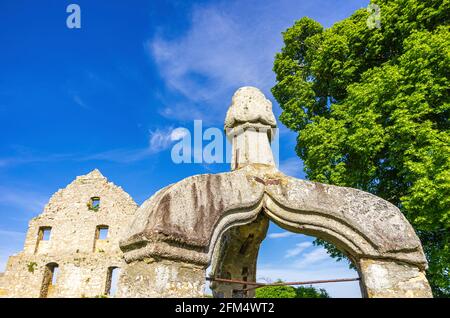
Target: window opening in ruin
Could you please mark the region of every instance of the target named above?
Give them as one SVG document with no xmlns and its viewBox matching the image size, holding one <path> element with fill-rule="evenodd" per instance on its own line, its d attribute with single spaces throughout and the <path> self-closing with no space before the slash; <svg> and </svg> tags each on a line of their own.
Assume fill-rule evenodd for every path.
<svg viewBox="0 0 450 318">
<path fill-rule="evenodd" d="M 120 272 L 120 268 L 116 267 L 109 267 L 107 272 L 107 276 L 105 290 L 105 295 L 112 297 L 114 297 L 117 288 L 118 280 Z"/>
<path fill-rule="evenodd" d="M 98 225 L 96 228 L 94 242 L 93 251 L 96 252 L 98 247 L 98 252 L 102 252 L 103 251 L 101 243 L 99 246 L 97 246 L 97 242 L 102 241 L 108 240 L 109 228 L 107 225 Z"/>
<path fill-rule="evenodd" d="M 47 298 L 49 294 L 54 286 L 56 285 L 59 272 L 59 267 L 57 263 L 50 263 L 46 265 L 44 272 L 43 280 L 40 295 L 41 298 Z"/>
<path fill-rule="evenodd" d="M 59 267 L 57 264 L 54 268 L 53 266 L 52 279 L 51 284 L 54 285 L 56 285 L 57 284 L 57 280 L 59 275 Z"/>
<path fill-rule="evenodd" d="M 51 228 L 49 227 L 45 228 L 42 228 L 42 240 L 44 241 L 48 241 L 50 240 Z"/>
<path fill-rule="evenodd" d="M 39 245 L 41 241 L 49 241 L 51 236 L 51 230 L 52 228 L 48 226 L 43 226 L 45 227 L 40 227 L 38 231 L 38 235 L 35 249 L 35 253 L 37 253 L 39 248 Z"/>
<path fill-rule="evenodd" d="M 97 239 L 102 240 L 106 240 L 108 237 L 108 226 L 98 226 L 98 235 Z"/>
<path fill-rule="evenodd" d="M 88 205 L 89 209 L 94 211 L 98 211 L 100 207 L 100 198 L 98 197 L 92 197 Z"/>
</svg>

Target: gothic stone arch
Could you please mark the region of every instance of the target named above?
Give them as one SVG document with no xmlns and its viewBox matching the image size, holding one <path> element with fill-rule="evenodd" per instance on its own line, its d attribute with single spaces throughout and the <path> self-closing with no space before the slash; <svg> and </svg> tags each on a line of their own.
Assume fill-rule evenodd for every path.
<svg viewBox="0 0 450 318">
<path fill-rule="evenodd" d="M 232 130 L 227 132 L 233 144 L 232 172 L 192 176 L 162 189 L 145 202 L 138 210 L 126 236 L 121 245 L 127 263 L 121 275 L 117 293 L 117 297 L 202 297 L 206 268 L 211 264 L 213 276 L 218 277 L 254 281 L 256 277 L 256 262 L 259 246 L 267 231 L 268 221 L 272 220 L 287 230 L 319 237 L 334 244 L 348 255 L 357 267 L 360 274 L 363 293 L 365 297 L 431 297 L 431 291 L 424 274 L 427 264 L 420 242 L 413 229 L 399 210 L 387 201 L 365 192 L 354 189 L 311 182 L 288 177 L 276 169 L 270 147 L 270 143 L 276 123 L 271 110 L 271 103 L 255 88 L 245 87 L 237 91 L 227 115 L 225 127 Z M 244 294 L 232 285 L 212 283 L 211 287 L 216 297 L 253 297 L 251 291 Z"/>
</svg>

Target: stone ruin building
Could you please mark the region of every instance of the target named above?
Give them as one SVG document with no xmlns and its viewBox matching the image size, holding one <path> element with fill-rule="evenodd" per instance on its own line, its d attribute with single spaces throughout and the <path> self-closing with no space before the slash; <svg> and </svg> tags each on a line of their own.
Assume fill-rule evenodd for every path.
<svg viewBox="0 0 450 318">
<path fill-rule="evenodd" d="M 30 222 L 24 251 L 10 258 L 5 275 L 0 280 L 0 286 L 9 297 L 92 297 L 109 293 L 112 269 L 121 268 L 116 297 L 203 297 L 207 266 L 211 268 L 210 277 L 252 282 L 256 281 L 256 263 L 259 247 L 267 232 L 269 220 L 289 231 L 318 237 L 333 244 L 347 255 L 359 271 L 361 291 L 364 297 L 433 297 L 425 275 L 427 264 L 420 242 L 412 227 L 397 207 L 378 197 L 359 190 L 296 179 L 280 172 L 276 167 L 270 145 L 276 125 L 271 103 L 257 88 L 243 87 L 234 94 L 225 122 L 225 129 L 233 147 L 231 172 L 193 176 L 159 190 L 138 208 L 131 198 L 119 188 L 111 184 L 97 171 L 78 178 L 65 189 L 56 193 L 45 208 L 44 213 Z M 210 287 L 215 297 L 254 297 L 254 291 L 241 283 L 225 283 L 212 280 Z M 99 231 L 107 226 L 109 230 L 108 240 L 99 239 Z M 56 285 L 51 280 L 55 268 L 61 268 Z M 47 229 L 51 229 L 50 241 L 42 239 Z"/>
<path fill-rule="evenodd" d="M 126 225 L 136 212 L 137 205 L 130 196 L 119 187 L 109 182 L 97 169 L 86 175 L 78 177 L 64 189 L 55 193 L 45 207 L 43 213 L 30 221 L 23 251 L 9 258 L 0 286 L 3 296 L 14 297 L 97 297 L 110 294 L 113 274 L 125 265 L 119 245 L 119 241 L 126 231 Z"/>
</svg>

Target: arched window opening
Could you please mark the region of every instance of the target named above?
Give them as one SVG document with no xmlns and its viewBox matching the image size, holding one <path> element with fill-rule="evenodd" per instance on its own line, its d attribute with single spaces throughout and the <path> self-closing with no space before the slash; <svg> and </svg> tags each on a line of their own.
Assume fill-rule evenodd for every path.
<svg viewBox="0 0 450 318">
<path fill-rule="evenodd" d="M 105 289 L 105 295 L 109 296 L 110 297 L 114 297 L 117 289 L 118 280 L 120 272 L 120 268 L 116 267 L 109 267 L 107 271 L 107 275 Z"/>
<path fill-rule="evenodd" d="M 46 298 L 52 295 L 53 294 L 53 290 L 54 288 L 57 284 L 59 273 L 59 267 L 57 263 L 50 263 L 45 266 L 43 277 L 43 280 L 41 288 L 40 297 L 42 298 Z"/>
</svg>

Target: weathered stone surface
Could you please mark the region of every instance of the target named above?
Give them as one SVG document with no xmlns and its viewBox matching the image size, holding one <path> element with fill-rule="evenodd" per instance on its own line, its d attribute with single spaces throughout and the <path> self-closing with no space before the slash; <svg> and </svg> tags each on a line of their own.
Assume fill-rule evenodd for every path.
<svg viewBox="0 0 450 318">
<path fill-rule="evenodd" d="M 250 184 L 243 170 L 232 173 L 225 173 L 214 175 L 200 175 L 187 178 L 160 191 L 145 202 L 137 211 L 135 220 L 131 225 L 126 239 L 121 242 L 121 246 L 125 253 L 125 258 L 129 261 L 140 259 L 150 256 L 161 256 L 206 264 L 210 247 L 221 233 L 231 226 L 243 222 L 253 221 L 261 208 L 263 186 L 259 184 Z M 190 254 L 180 250 L 180 246 L 191 246 Z"/>
<path fill-rule="evenodd" d="M 362 278 L 365 287 L 366 297 L 375 298 L 428 298 L 433 296 L 423 270 L 411 265 L 388 261 L 368 259 L 361 259 L 359 263 L 361 268 Z"/>
<path fill-rule="evenodd" d="M 412 227 L 398 208 L 383 199 L 359 190 L 300 180 L 290 177 L 281 177 L 278 185 L 268 185 L 265 190 L 268 195 L 266 205 L 269 215 L 282 225 L 286 225 L 293 230 L 309 231 L 314 235 L 325 238 L 342 247 L 354 256 L 360 258 L 366 256 L 395 259 L 417 265 L 423 268 L 427 265 L 419 240 Z"/>
<path fill-rule="evenodd" d="M 349 256 L 360 272 L 363 292 L 368 297 L 432 297 L 424 272 L 427 265 L 420 242 L 411 226 L 397 208 L 385 200 L 359 190 L 299 180 L 285 175 L 276 169 L 270 148 L 271 131 L 276 125 L 270 103 L 258 89 L 246 86 L 235 93 L 224 127 L 234 129 L 228 136 L 233 139 L 233 172 L 213 175 L 197 175 L 168 186 L 155 194 L 138 209 L 129 195 L 108 181 L 96 170 L 85 176 L 79 177 L 66 188 L 55 193 L 40 216 L 31 220 L 23 252 L 9 258 L 5 275 L 0 277 L 0 297 L 40 297 L 44 289 L 46 297 L 92 297 L 104 294 L 109 285 L 108 271 L 113 267 L 122 268 L 117 295 L 121 297 L 202 297 L 205 279 L 205 269 L 211 263 L 212 276 L 247 281 L 255 281 L 258 249 L 267 232 L 268 221 L 272 220 L 287 230 L 317 236 L 335 245 Z M 211 285 L 215 297 L 252 297 L 254 292 L 244 292 L 241 284 L 220 284 L 214 281 Z M 48 265 L 58 264 L 60 270 L 56 284 L 44 286 L 49 276 Z M 109 226 L 109 237 L 105 240 L 97 240 L 98 226 Z M 101 201 L 99 211 L 91 209 L 88 204 L 93 197 L 99 197 Z M 41 237 L 43 227 L 52 227 L 51 239 L 45 242 Z"/>
<path fill-rule="evenodd" d="M 132 262 L 125 267 L 120 279 L 117 297 L 138 298 L 144 297 L 149 298 L 189 297 L 204 297 L 205 269 L 201 266 L 190 263 L 162 259 L 146 258 L 143 260 Z"/>
<path fill-rule="evenodd" d="M 259 90 L 247 86 L 236 92 L 226 118 L 225 129 L 231 128 L 232 132 L 227 132 L 233 143 L 233 172 L 215 175 L 200 175 L 185 179 L 160 191 L 142 205 L 138 211 L 127 238 L 121 242 L 129 268 L 123 278 L 126 288 L 122 289 L 122 295 L 153 297 L 158 294 L 148 288 L 156 278 L 155 273 L 158 266 L 170 268 L 169 282 L 178 277 L 179 263 L 197 265 L 199 269 L 182 275 L 185 284 L 179 295 L 191 295 L 198 294 L 199 271 L 212 262 L 212 274 L 216 277 L 244 280 L 254 280 L 256 276 L 256 262 L 259 245 L 267 230 L 267 217 L 286 229 L 296 232 L 317 236 L 334 244 L 348 255 L 362 273 L 362 287 L 368 297 L 410 296 L 415 297 L 427 297 L 431 295 L 423 271 L 427 265 L 420 242 L 411 226 L 397 208 L 388 202 L 372 195 L 358 190 L 305 181 L 286 176 L 275 168 L 270 147 L 270 129 L 276 126 L 270 103 Z M 242 293 L 242 286 L 217 284 L 213 282 L 211 286 L 215 295 L 227 297 L 251 297 L 253 293 Z M 143 273 L 143 284 L 133 285 L 132 280 L 141 281 L 139 273 Z M 160 295 L 178 294 L 162 288 Z M 384 279 L 387 283 L 377 284 L 377 279 Z M 150 258 L 156 260 L 150 264 L 144 261 Z M 263 133 L 254 128 L 264 128 Z"/>
<path fill-rule="evenodd" d="M 252 282 L 256 282 L 256 272 L 257 258 L 260 245 L 266 236 L 269 224 L 269 219 L 263 214 L 259 214 L 258 218 L 254 221 L 248 224 L 231 228 L 223 234 L 220 241 L 216 245 L 211 265 L 211 276 L 216 278 L 235 279 Z M 250 286 L 232 283 L 222 284 L 212 280 L 210 287 L 213 292 L 214 297 L 225 298 L 243 298 L 241 297 L 252 298 L 255 294 L 255 290 L 244 291 L 242 290 Z"/>
<path fill-rule="evenodd" d="M 86 175 L 78 177 L 64 189 L 55 193 L 45 207 L 43 213 L 30 221 L 23 252 L 9 258 L 4 278 L 7 293 L 9 297 L 40 297 L 43 279 L 47 264 L 54 263 L 58 264 L 59 271 L 56 283 L 49 292 L 48 297 L 94 297 L 105 293 L 109 268 L 114 267 L 122 268 L 124 264 L 122 253 L 119 247 L 119 239 L 123 235 L 137 208 L 136 202 L 120 188 L 109 182 L 97 169 Z M 96 233 L 98 225 L 108 226 L 108 237 L 104 240 L 96 240 Z M 40 227 L 52 227 L 49 241 L 39 240 L 38 235 Z M 100 205 L 97 211 L 89 209 L 88 204 L 92 197 L 100 197 Z"/>
<path fill-rule="evenodd" d="M 270 145 L 270 139 L 273 133 L 269 126 L 261 126 L 258 124 L 244 124 L 227 132 L 228 139 L 230 139 L 233 149 L 231 161 L 231 170 L 233 171 L 244 167 L 251 164 L 259 164 L 275 166 L 275 162 Z"/>
<path fill-rule="evenodd" d="M 258 88 L 246 86 L 241 88 L 236 91 L 232 98 L 232 102 L 226 115 L 225 124 L 225 129 L 229 128 L 233 128 L 244 123 L 258 123 L 270 126 L 271 127 L 276 127 L 276 121 L 272 109 L 272 104 Z"/>
<path fill-rule="evenodd" d="M 149 247 L 164 242 L 171 242 L 175 247 L 180 244 L 192 246 L 197 252 L 211 254 L 211 247 L 217 242 L 213 237 L 214 232 L 223 233 L 231 223 L 222 218 L 232 219 L 234 215 L 239 222 L 250 222 L 262 208 L 277 223 L 292 230 L 307 233 L 328 239 L 357 258 L 365 257 L 388 258 L 415 264 L 425 269 L 426 263 L 420 243 L 411 226 L 396 207 L 384 200 L 365 192 L 349 188 L 339 187 L 300 180 L 285 176 L 274 168 L 261 165 L 252 165 L 231 173 L 215 175 L 202 175 L 188 178 L 175 185 L 170 186 L 153 197 L 140 208 L 128 234 L 129 238 L 122 242 L 122 247 L 133 260 L 137 259 L 133 246 L 139 246 L 148 253 L 155 254 L 167 253 L 171 246 L 166 246 L 159 252 Z M 243 212 L 246 208 L 251 212 L 244 217 Z M 202 264 L 209 261 L 199 256 Z M 179 249 L 173 257 L 178 258 Z M 149 256 L 143 252 L 140 257 Z"/>
</svg>

